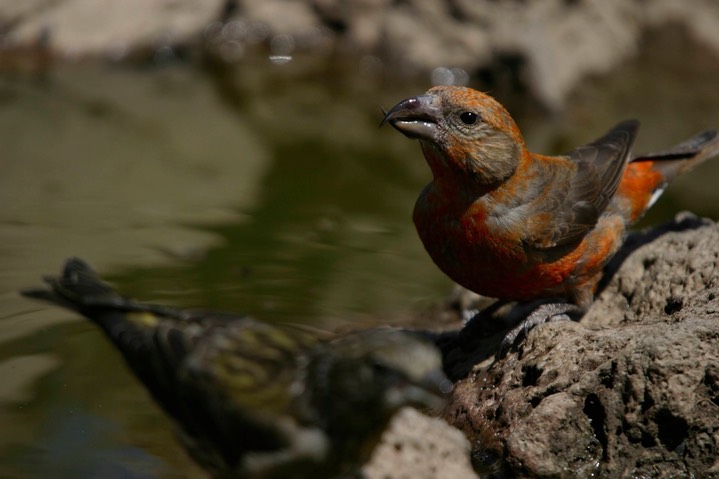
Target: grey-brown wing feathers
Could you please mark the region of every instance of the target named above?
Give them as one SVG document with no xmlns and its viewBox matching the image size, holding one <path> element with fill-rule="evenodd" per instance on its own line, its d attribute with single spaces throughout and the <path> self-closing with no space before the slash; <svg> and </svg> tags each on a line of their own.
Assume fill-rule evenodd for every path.
<svg viewBox="0 0 719 479">
<path fill-rule="evenodd" d="M 557 181 L 546 187 L 551 188 L 538 203 L 531 215 L 538 220 L 531 225 L 531 236 L 525 239 L 525 243 L 540 250 L 569 244 L 579 241 L 587 232 L 593 228 L 616 192 L 627 164 L 630 158 L 630 151 L 638 130 L 639 122 L 635 120 L 627 120 L 617 125 L 602 137 L 589 144 L 581 146 L 571 151 L 567 156 L 575 166 L 574 172 L 564 168 L 562 173 L 556 172 Z"/>
</svg>

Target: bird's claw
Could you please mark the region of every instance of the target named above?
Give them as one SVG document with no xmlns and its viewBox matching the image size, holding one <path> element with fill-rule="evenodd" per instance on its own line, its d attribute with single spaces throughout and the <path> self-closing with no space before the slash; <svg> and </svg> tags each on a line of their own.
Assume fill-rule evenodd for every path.
<svg viewBox="0 0 719 479">
<path fill-rule="evenodd" d="M 507 333 L 500 343 L 496 356 L 497 360 L 503 358 L 511 349 L 522 341 L 528 334 L 530 330 L 539 325 L 544 323 L 558 321 L 569 321 L 579 318 L 583 312 L 581 308 L 573 304 L 567 303 L 545 303 L 538 307 L 516 326 Z"/>
</svg>

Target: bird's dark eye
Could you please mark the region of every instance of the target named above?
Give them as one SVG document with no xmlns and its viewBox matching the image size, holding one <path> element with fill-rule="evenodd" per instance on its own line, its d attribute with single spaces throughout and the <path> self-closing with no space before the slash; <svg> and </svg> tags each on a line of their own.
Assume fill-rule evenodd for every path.
<svg viewBox="0 0 719 479">
<path fill-rule="evenodd" d="M 469 125 L 475 124 L 479 117 L 476 113 L 467 111 L 460 114 L 460 119 L 464 124 Z"/>
</svg>

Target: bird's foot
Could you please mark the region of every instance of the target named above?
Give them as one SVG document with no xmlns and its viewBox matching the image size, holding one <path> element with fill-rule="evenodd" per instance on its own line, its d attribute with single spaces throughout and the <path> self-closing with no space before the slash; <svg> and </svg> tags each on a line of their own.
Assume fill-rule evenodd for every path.
<svg viewBox="0 0 719 479">
<path fill-rule="evenodd" d="M 547 322 L 578 320 L 585 311 L 578 306 L 570 303 L 545 303 L 535 309 L 519 324 L 508 332 L 503 339 L 496 354 L 497 359 L 503 358 L 510 350 L 513 347 L 520 343 L 534 327 Z"/>
</svg>

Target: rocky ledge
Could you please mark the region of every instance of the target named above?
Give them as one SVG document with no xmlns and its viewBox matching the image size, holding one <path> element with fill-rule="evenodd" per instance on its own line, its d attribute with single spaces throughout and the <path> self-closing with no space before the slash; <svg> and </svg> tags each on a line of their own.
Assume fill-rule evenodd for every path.
<svg viewBox="0 0 719 479">
<path fill-rule="evenodd" d="M 491 331 L 470 345 L 454 332 L 440 336 L 450 373 L 458 378 L 450 405 L 444 415 L 446 421 L 465 433 L 470 446 L 450 435 L 441 421 L 433 425 L 421 420 L 413 440 L 425 443 L 412 449 L 439 452 L 446 450 L 448 436 L 455 445 L 452 454 L 414 454 L 399 477 L 388 456 L 402 457 L 408 455 L 396 442 L 412 424 L 397 421 L 400 432 L 390 432 L 374 458 L 383 459 L 384 469 L 375 464 L 368 466 L 372 478 L 403 477 L 473 477 L 468 460 L 458 461 L 457 456 L 470 454 L 480 477 L 719 477 L 719 225 L 684 213 L 667 224 L 631 235 L 608 269 L 607 278 L 595 304 L 580 323 L 550 323 L 537 327 L 513 350 L 497 361 L 493 356 L 501 331 Z"/>
</svg>

